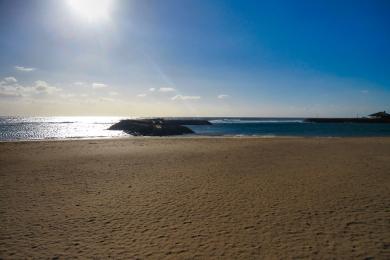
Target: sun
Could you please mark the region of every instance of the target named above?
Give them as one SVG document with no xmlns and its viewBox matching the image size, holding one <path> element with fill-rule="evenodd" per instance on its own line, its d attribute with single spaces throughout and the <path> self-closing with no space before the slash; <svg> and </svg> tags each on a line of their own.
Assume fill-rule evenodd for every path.
<svg viewBox="0 0 390 260">
<path fill-rule="evenodd" d="M 71 9 L 81 18 L 89 22 L 98 22 L 110 20 L 111 11 L 113 7 L 113 0 L 66 0 Z"/>
</svg>

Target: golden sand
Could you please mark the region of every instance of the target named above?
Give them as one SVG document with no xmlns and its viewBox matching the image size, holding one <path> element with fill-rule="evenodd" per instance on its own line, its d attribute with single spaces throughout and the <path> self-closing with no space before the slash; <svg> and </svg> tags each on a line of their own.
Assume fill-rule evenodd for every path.
<svg viewBox="0 0 390 260">
<path fill-rule="evenodd" d="M 129 259 L 193 258 L 254 259 L 316 258 L 359 259 L 370 257 L 377 259 L 390 259 L 390 138 L 131 138 L 127 139 L 0 143 L 0 259 L 48 258 L 102 258 Z"/>
</svg>

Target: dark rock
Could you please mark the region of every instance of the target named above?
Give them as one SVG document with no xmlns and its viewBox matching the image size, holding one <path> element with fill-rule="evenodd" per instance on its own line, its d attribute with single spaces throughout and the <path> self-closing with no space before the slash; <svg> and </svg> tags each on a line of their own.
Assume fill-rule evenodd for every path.
<svg viewBox="0 0 390 260">
<path fill-rule="evenodd" d="M 108 130 L 121 130 L 129 134 L 136 136 L 166 136 L 177 135 L 190 134 L 194 133 L 189 127 L 183 126 L 172 120 L 156 119 L 145 119 L 133 120 L 127 119 L 129 120 L 123 120 L 111 126 Z"/>
<path fill-rule="evenodd" d="M 167 124 L 180 125 L 212 125 L 209 121 L 205 120 L 197 119 L 165 119 L 165 123 Z"/>
<path fill-rule="evenodd" d="M 390 119 L 386 118 L 308 118 L 304 120 L 305 122 L 316 123 L 390 123 Z"/>
<path fill-rule="evenodd" d="M 382 111 L 384 112 L 379 112 L 369 115 L 369 117 L 365 117 L 347 118 L 307 118 L 306 117 L 305 122 L 318 123 L 390 123 L 390 114 L 386 113 L 386 111 Z"/>
</svg>

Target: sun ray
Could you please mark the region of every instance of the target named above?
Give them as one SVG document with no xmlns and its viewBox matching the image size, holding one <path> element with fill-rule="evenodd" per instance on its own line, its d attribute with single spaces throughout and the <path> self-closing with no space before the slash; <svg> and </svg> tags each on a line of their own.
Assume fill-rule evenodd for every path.
<svg viewBox="0 0 390 260">
<path fill-rule="evenodd" d="M 91 23 L 99 22 L 104 21 L 110 20 L 111 11 L 113 6 L 113 0 L 67 0 L 67 2 L 70 7 L 74 12 L 77 15 L 81 18 L 86 20 Z"/>
</svg>

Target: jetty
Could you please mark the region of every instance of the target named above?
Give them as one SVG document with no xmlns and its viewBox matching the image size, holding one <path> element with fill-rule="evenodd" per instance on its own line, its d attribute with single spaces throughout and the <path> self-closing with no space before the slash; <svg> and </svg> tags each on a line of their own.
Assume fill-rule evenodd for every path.
<svg viewBox="0 0 390 260">
<path fill-rule="evenodd" d="M 386 113 L 386 111 L 382 111 L 384 112 L 379 112 L 372 114 L 367 117 L 355 118 L 307 118 L 304 120 L 305 122 L 320 123 L 390 123 L 390 114 Z"/>
</svg>

